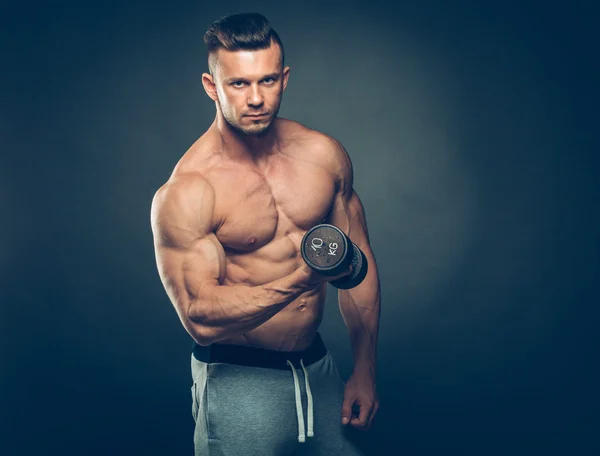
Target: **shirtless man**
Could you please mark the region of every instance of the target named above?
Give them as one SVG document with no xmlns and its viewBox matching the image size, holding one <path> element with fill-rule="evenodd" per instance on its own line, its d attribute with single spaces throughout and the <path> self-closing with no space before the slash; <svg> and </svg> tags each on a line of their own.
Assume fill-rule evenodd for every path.
<svg viewBox="0 0 600 456">
<path fill-rule="evenodd" d="M 284 64 L 284 51 L 280 39 L 265 17 L 254 13 L 229 16 L 214 22 L 205 34 L 210 72 L 202 75 L 203 88 L 216 105 L 216 117 L 212 125 L 180 159 L 167 183 L 158 190 L 152 202 L 151 217 L 158 270 L 166 291 L 182 323 L 195 342 L 192 357 L 192 411 L 195 422 L 194 441 L 196 454 L 280 456 L 289 454 L 332 455 L 352 456 L 362 454 L 347 436 L 354 428 L 367 430 L 379 407 L 375 379 L 380 302 L 380 292 L 376 262 L 370 247 L 363 208 L 352 184 L 353 174 L 349 157 L 340 143 L 326 135 L 277 116 L 290 71 Z M 349 333 L 354 359 L 353 373 L 345 384 L 318 331 L 323 315 L 327 282 L 349 274 L 350 269 L 335 277 L 325 277 L 310 269 L 299 253 L 301 239 L 308 229 L 319 223 L 329 223 L 341 228 L 366 255 L 369 266 L 367 276 L 357 287 L 339 291 L 339 306 Z"/>
</svg>

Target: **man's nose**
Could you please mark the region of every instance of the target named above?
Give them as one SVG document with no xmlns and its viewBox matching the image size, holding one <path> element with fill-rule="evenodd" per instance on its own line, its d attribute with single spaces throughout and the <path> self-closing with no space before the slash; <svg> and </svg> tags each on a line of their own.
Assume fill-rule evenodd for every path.
<svg viewBox="0 0 600 456">
<path fill-rule="evenodd" d="M 264 99 L 258 87 L 259 86 L 251 85 L 249 89 L 248 99 L 247 102 L 249 106 L 258 107 L 262 105 L 264 101 Z"/>
</svg>

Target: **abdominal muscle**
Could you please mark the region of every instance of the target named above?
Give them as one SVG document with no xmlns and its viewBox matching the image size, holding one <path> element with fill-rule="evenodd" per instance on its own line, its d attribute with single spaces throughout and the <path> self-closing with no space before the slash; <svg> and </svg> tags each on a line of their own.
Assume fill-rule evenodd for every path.
<svg viewBox="0 0 600 456">
<path fill-rule="evenodd" d="M 290 304 L 260 326 L 248 332 L 219 342 L 223 344 L 232 344 L 264 348 L 272 350 L 291 351 L 300 351 L 308 347 L 314 339 L 321 321 L 323 312 L 324 293 L 319 293 L 315 296 L 303 296 Z"/>
<path fill-rule="evenodd" d="M 261 325 L 243 334 L 234 337 L 219 341 L 219 343 L 258 347 L 267 349 L 285 351 L 299 351 L 308 347 L 314 339 L 322 320 L 326 293 L 326 285 L 322 284 L 316 288 L 303 294 Z M 289 249 L 290 244 L 289 240 L 280 239 L 279 241 L 274 240 L 256 251 L 239 255 L 227 254 L 227 274 L 222 285 L 243 284 L 251 286 L 260 286 L 290 274 L 302 264 L 304 260 L 294 249 Z M 289 252 L 281 259 L 282 250 Z M 286 245 L 287 249 L 281 249 L 282 244 Z"/>
</svg>

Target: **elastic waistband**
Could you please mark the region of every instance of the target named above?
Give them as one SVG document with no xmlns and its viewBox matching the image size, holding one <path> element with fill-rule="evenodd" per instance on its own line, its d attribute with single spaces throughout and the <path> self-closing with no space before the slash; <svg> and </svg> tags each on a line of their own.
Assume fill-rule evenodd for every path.
<svg viewBox="0 0 600 456">
<path fill-rule="evenodd" d="M 223 363 L 285 370 L 289 370 L 288 359 L 295 366 L 299 366 L 301 359 L 305 367 L 323 358 L 326 354 L 327 350 L 319 333 L 318 332 L 310 346 L 301 351 L 280 351 L 261 348 L 236 345 L 215 343 L 205 347 L 194 342 L 193 355 L 197 360 L 207 363 Z"/>
</svg>

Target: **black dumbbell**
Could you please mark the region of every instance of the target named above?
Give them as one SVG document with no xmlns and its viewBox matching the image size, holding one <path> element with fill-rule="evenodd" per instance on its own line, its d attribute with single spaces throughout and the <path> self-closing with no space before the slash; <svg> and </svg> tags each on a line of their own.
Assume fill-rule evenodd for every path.
<svg viewBox="0 0 600 456">
<path fill-rule="evenodd" d="M 324 276 L 335 276 L 346 270 L 352 263 L 352 273 L 339 279 L 330 282 L 334 287 L 344 289 L 352 288 L 360 284 L 366 276 L 368 267 L 366 256 L 350 239 L 343 231 L 333 225 L 327 224 L 320 224 L 307 231 L 301 242 L 301 253 L 305 262 L 312 268 Z"/>
</svg>

